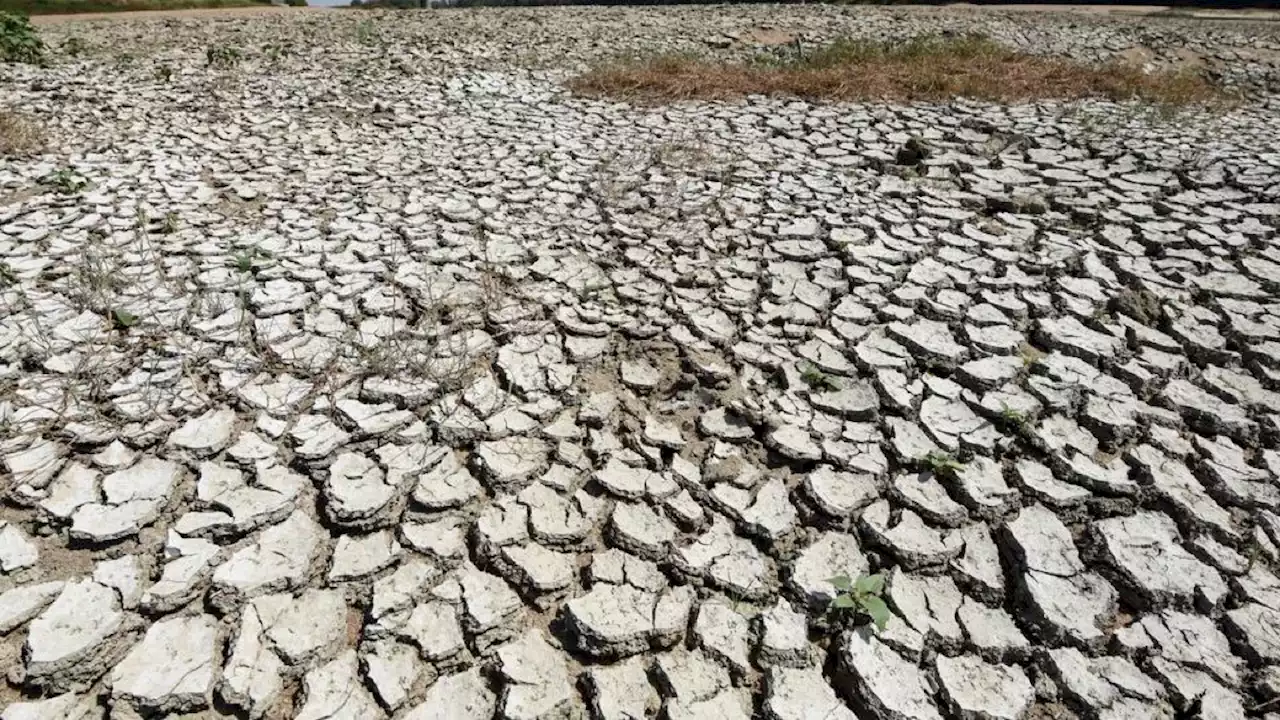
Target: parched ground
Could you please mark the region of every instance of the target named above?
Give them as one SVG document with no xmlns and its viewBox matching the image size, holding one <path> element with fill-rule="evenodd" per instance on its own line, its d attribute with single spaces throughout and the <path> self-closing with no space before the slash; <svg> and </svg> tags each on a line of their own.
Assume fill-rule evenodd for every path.
<svg viewBox="0 0 1280 720">
<path fill-rule="evenodd" d="M 991 12 L 753 6 L 280 14 L 240 17 L 72 22 L 44 28 L 51 65 L 0 67 L 0 104 L 44 137 L 43 151 L 0 159 L 0 655 L 4 720 L 156 716 L 286 718 L 927 720 L 933 718 L 1229 719 L 1280 711 L 1280 124 L 1280 25 Z M 840 35 L 880 38 L 975 30 L 1032 52 L 1203 69 L 1242 96 L 1234 107 L 1179 112 L 1122 103 L 816 105 L 779 98 L 655 107 L 570 97 L 563 84 L 572 74 L 616 55 L 698 51 L 745 59 L 767 43 L 811 48 Z M 883 573 L 892 619 L 880 634 L 856 615 L 831 611 L 834 577 Z"/>
</svg>

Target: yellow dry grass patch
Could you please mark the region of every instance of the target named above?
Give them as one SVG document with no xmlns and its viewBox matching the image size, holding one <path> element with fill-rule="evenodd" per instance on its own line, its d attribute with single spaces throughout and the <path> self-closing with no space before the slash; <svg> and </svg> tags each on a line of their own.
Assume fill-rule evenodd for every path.
<svg viewBox="0 0 1280 720">
<path fill-rule="evenodd" d="M 28 155 L 39 151 L 44 145 L 44 135 L 38 126 L 27 116 L 10 111 L 0 109 L 0 157 L 8 157 Z"/>
<path fill-rule="evenodd" d="M 693 99 L 726 99 L 755 94 L 792 96 L 816 100 L 942 101 L 960 97 L 1003 102 L 1100 97 L 1116 100 L 1138 99 L 1160 104 L 1181 105 L 1222 100 L 1225 95 L 1196 71 L 1144 73 L 1140 68 L 1118 62 L 1094 66 L 1058 58 L 1037 56 L 1013 50 L 980 36 L 955 37 L 924 37 L 896 43 L 843 40 L 808 55 L 789 50 L 790 57 L 768 56 L 749 62 L 729 62 L 691 56 L 666 56 L 611 64 L 591 70 L 569 81 L 571 89 L 580 95 L 629 99 L 644 102 L 663 102 Z"/>
</svg>

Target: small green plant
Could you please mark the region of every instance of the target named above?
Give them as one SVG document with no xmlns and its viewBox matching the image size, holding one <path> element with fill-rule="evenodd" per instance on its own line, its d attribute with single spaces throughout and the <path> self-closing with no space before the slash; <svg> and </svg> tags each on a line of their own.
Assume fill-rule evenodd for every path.
<svg viewBox="0 0 1280 720">
<path fill-rule="evenodd" d="M 806 364 L 800 368 L 801 373 L 800 376 L 802 381 L 812 389 L 817 390 L 825 390 L 838 391 L 841 387 L 836 379 L 828 375 L 812 364 Z"/>
<path fill-rule="evenodd" d="M 208 66 L 223 69 L 229 69 L 235 67 L 239 62 L 242 56 L 241 52 L 237 47 L 222 45 L 209 46 L 206 50 L 206 60 Z"/>
<path fill-rule="evenodd" d="M 168 235 L 176 233 L 179 228 L 179 215 L 175 212 L 169 211 L 163 217 L 160 222 L 159 233 Z"/>
<path fill-rule="evenodd" d="M 157 81 L 167 83 L 171 81 L 173 73 L 173 69 L 168 64 L 161 64 L 156 67 L 154 71 L 154 77 Z"/>
<path fill-rule="evenodd" d="M 62 53 L 71 57 L 77 57 L 87 52 L 89 48 L 88 43 L 78 36 L 71 36 L 62 42 L 60 48 Z"/>
<path fill-rule="evenodd" d="M 44 59 L 45 46 L 27 16 L 8 12 L 0 12 L 0 61 L 37 64 Z"/>
<path fill-rule="evenodd" d="M 1250 574 L 1258 563 L 1262 558 L 1264 549 L 1258 535 L 1260 531 L 1256 528 L 1249 533 L 1247 541 L 1248 546 L 1245 553 L 1246 561 L 1245 575 Z"/>
<path fill-rule="evenodd" d="M 88 185 L 88 181 L 71 168 L 62 168 L 41 179 L 41 183 L 55 189 L 60 193 L 68 195 L 77 193 Z"/>
<path fill-rule="evenodd" d="M 121 330 L 127 330 L 137 325 L 141 319 L 138 316 L 124 309 L 116 309 L 112 311 L 112 321 L 115 328 Z"/>
<path fill-rule="evenodd" d="M 935 450 L 929 452 L 923 459 L 923 463 L 935 476 L 943 478 L 954 478 L 960 472 L 964 470 L 965 465 L 949 453 L 942 451 Z"/>
<path fill-rule="evenodd" d="M 0 261 L 0 288 L 5 288 L 17 285 L 18 281 L 17 275 L 10 265 Z"/>
<path fill-rule="evenodd" d="M 829 610 L 839 613 L 860 613 L 869 617 L 879 632 L 883 631 L 891 618 L 890 610 L 882 597 L 885 586 L 884 576 L 880 574 L 862 575 L 855 581 L 845 574 L 828 579 L 838 592 L 830 602 Z"/>
<path fill-rule="evenodd" d="M 999 423 L 1004 427 L 1012 430 L 1021 434 L 1025 434 L 1029 428 L 1029 419 L 1026 414 L 1003 403 L 999 415 Z"/>
<path fill-rule="evenodd" d="M 249 273 L 254 272 L 256 263 L 261 259 L 271 259 L 271 253 L 259 247 L 250 247 L 232 256 L 230 263 L 239 273 Z"/>
</svg>

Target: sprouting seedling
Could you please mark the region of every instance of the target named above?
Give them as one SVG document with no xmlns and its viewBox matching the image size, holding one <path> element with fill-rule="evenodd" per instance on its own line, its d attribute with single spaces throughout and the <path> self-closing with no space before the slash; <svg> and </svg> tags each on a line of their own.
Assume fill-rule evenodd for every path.
<svg viewBox="0 0 1280 720">
<path fill-rule="evenodd" d="M 140 318 L 136 315 L 124 309 L 115 309 L 112 313 L 112 319 L 115 327 L 122 330 L 126 330 L 138 324 Z"/>
<path fill-rule="evenodd" d="M 813 364 L 806 364 L 800 368 L 800 376 L 802 381 L 812 389 L 817 390 L 827 390 L 838 391 L 840 386 L 837 380 L 823 372 Z"/>
<path fill-rule="evenodd" d="M 1004 427 L 1012 429 L 1020 433 L 1025 433 L 1028 429 L 1029 418 L 1025 413 L 1003 403 L 999 415 L 999 421 Z"/>
<path fill-rule="evenodd" d="M 233 67 L 239 63 L 242 55 L 241 51 L 236 47 L 224 45 L 207 46 L 206 53 L 206 59 L 207 65 L 212 67 L 227 68 Z"/>
<path fill-rule="evenodd" d="M 954 478 L 959 472 L 963 471 L 966 466 L 949 453 L 936 450 L 929 452 L 923 459 L 924 465 L 936 476 L 944 478 Z"/>
<path fill-rule="evenodd" d="M 41 183 L 51 187 L 63 194 L 75 194 L 85 187 L 88 183 L 86 179 L 78 174 L 72 168 L 62 168 L 41 179 Z"/>
<path fill-rule="evenodd" d="M 265 259 L 270 259 L 272 254 L 268 251 L 257 247 L 251 247 L 240 252 L 232 256 L 231 263 L 239 273 L 250 273 L 254 271 L 255 261 L 260 258 Z"/>
<path fill-rule="evenodd" d="M 1252 535 L 1250 541 L 1246 557 L 1247 561 L 1245 573 L 1246 575 L 1252 572 L 1260 557 L 1262 552 L 1262 546 L 1256 535 Z"/>
<path fill-rule="evenodd" d="M 88 49 L 88 44 L 81 38 L 77 36 L 72 36 L 63 41 L 61 45 L 62 52 L 71 57 L 75 57 L 85 53 Z"/>
<path fill-rule="evenodd" d="M 371 19 L 366 18 L 360 21 L 356 27 L 356 36 L 359 43 L 368 45 L 373 44 L 378 40 L 379 36 L 378 32 Z"/>
<path fill-rule="evenodd" d="M 163 234 L 175 234 L 179 228 L 179 217 L 177 213 L 173 212 L 167 212 L 162 219 L 159 230 Z"/>
<path fill-rule="evenodd" d="M 878 631 L 883 631 L 891 618 L 891 613 L 882 596 L 885 586 L 885 577 L 880 574 L 860 575 L 855 582 L 846 573 L 828 579 L 837 592 L 828 606 L 832 611 L 861 613 L 869 617 L 875 625 Z"/>
<path fill-rule="evenodd" d="M 1014 424 L 1025 422 L 1026 418 L 1022 412 L 1006 404 L 1002 403 L 1000 413 L 1001 419 Z"/>
</svg>

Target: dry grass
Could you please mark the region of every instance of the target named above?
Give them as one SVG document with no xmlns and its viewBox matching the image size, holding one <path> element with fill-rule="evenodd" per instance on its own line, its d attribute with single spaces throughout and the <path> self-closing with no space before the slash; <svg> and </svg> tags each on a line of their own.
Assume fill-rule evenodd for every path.
<svg viewBox="0 0 1280 720">
<path fill-rule="evenodd" d="M 39 151 L 44 146 L 44 135 L 38 126 L 26 116 L 13 112 L 0 109 L 0 157 L 11 157 L 28 155 Z"/>
<path fill-rule="evenodd" d="M 1168 105 L 1182 105 L 1220 100 L 1224 94 L 1196 72 L 1145 73 L 1139 68 L 1119 63 L 1091 66 L 1063 59 L 1036 56 L 1012 50 L 980 36 L 924 37 L 898 43 L 844 40 L 805 56 L 790 50 L 790 57 L 768 56 L 744 64 L 687 56 L 666 56 L 599 67 L 569 81 L 571 89 L 580 95 L 617 97 L 645 102 L 733 98 L 752 94 L 785 95 L 818 100 L 940 101 L 958 97 L 1007 102 L 1033 99 L 1099 97 L 1117 100 L 1138 99 Z"/>
</svg>

